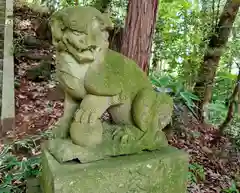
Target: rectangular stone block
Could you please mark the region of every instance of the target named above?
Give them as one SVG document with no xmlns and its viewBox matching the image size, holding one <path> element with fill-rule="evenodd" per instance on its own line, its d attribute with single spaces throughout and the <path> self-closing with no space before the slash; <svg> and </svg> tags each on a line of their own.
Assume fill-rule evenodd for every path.
<svg viewBox="0 0 240 193">
<path fill-rule="evenodd" d="M 158 151 L 150 152 L 126 156 L 119 156 L 86 164 L 82 164 L 74 162 L 71 162 L 63 164 L 59 164 L 47 150 L 43 150 L 42 157 L 42 172 L 40 177 L 42 192 L 47 193 L 185 193 L 187 185 L 188 163 L 188 155 L 182 151 L 172 147 L 165 147 Z"/>
<path fill-rule="evenodd" d="M 32 178 L 28 179 L 27 178 L 26 185 L 26 193 L 42 193 L 40 188 L 39 179 L 37 178 L 34 179 Z"/>
</svg>

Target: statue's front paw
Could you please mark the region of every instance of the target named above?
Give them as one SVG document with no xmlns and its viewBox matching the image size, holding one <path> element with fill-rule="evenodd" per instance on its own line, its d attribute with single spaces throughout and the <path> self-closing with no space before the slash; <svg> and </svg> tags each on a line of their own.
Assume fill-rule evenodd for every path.
<svg viewBox="0 0 240 193">
<path fill-rule="evenodd" d="M 96 112 L 94 112 L 91 110 L 87 110 L 80 108 L 75 114 L 74 120 L 77 122 L 79 122 L 83 124 L 90 124 L 90 125 L 94 124 L 97 120 L 99 116 L 98 116 Z"/>
</svg>

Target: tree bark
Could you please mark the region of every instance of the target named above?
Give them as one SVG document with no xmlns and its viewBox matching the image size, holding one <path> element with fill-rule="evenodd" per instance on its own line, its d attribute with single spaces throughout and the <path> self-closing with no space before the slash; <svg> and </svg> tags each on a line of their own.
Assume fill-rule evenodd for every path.
<svg viewBox="0 0 240 193">
<path fill-rule="evenodd" d="M 239 116 L 240 114 L 240 90 L 238 93 L 238 101 L 237 99 L 238 105 L 238 110 L 237 108 Z"/>
<path fill-rule="evenodd" d="M 130 58 L 134 60 L 139 65 L 142 70 L 146 72 L 148 68 L 150 57 L 152 44 L 152 40 L 154 32 L 155 26 L 158 7 L 158 0 L 129 0 L 128 7 L 128 11 L 123 34 L 123 40 L 121 49 L 121 53 Z"/>
<path fill-rule="evenodd" d="M 121 50 L 122 41 L 123 31 L 124 29 L 120 27 L 116 27 L 118 26 L 114 27 L 113 29 L 109 30 L 109 48 L 115 51 L 120 52 Z"/>
<path fill-rule="evenodd" d="M 238 94 L 240 91 L 240 67 L 239 69 L 238 76 L 236 81 L 236 85 L 231 96 L 229 100 L 230 102 L 227 115 L 225 120 L 224 121 L 219 127 L 219 131 L 221 135 L 223 134 L 224 130 L 226 127 L 232 120 L 234 116 L 235 109 L 238 101 Z"/>
<path fill-rule="evenodd" d="M 203 111 L 205 105 L 208 104 L 211 99 L 212 93 L 212 88 L 216 72 L 219 62 L 221 55 L 223 54 L 224 48 L 228 40 L 229 35 L 236 17 L 238 10 L 239 10 L 240 2 L 235 0 L 228 0 L 226 3 L 217 26 L 216 26 L 214 34 L 210 36 L 207 50 L 204 56 L 203 61 L 200 67 L 198 74 L 198 78 L 194 89 L 195 93 L 199 96 L 200 100 L 197 104 L 197 114 L 201 122 L 205 121 L 204 120 Z"/>
</svg>

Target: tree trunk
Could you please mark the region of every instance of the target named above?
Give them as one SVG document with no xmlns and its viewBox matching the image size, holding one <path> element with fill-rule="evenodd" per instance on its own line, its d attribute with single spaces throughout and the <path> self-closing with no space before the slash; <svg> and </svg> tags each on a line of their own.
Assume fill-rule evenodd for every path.
<svg viewBox="0 0 240 193">
<path fill-rule="evenodd" d="M 238 98 L 237 103 L 238 101 L 238 105 L 237 112 L 238 110 L 238 115 L 240 115 L 240 90 L 238 93 Z"/>
<path fill-rule="evenodd" d="M 122 43 L 122 39 L 123 31 L 125 29 L 115 26 L 117 27 L 112 28 L 114 29 L 109 30 L 109 48 L 115 51 L 120 52 Z"/>
<path fill-rule="evenodd" d="M 129 0 L 128 7 L 128 11 L 123 34 L 123 40 L 121 49 L 121 53 L 137 62 L 137 63 L 143 71 L 147 72 L 150 59 L 151 50 L 152 44 L 152 40 L 154 32 L 155 26 L 158 7 L 158 0 Z"/>
<path fill-rule="evenodd" d="M 238 94 L 240 90 L 240 67 L 239 69 L 238 76 L 237 78 L 235 87 L 229 100 L 230 102 L 228 109 L 228 112 L 226 118 L 223 123 L 219 126 L 219 131 L 221 135 L 223 134 L 224 130 L 226 127 L 232 120 L 234 116 L 235 111 L 236 113 L 236 108 L 238 101 Z"/>
<path fill-rule="evenodd" d="M 200 67 L 198 74 L 198 78 L 194 89 L 195 93 L 199 96 L 200 100 L 197 104 L 198 110 L 197 114 L 201 122 L 205 121 L 204 120 L 203 113 L 204 106 L 211 100 L 212 92 L 212 85 L 213 85 L 216 72 L 219 62 L 221 55 L 223 54 L 224 48 L 228 40 L 229 35 L 237 14 L 238 10 L 239 10 L 240 2 L 235 0 L 228 0 L 224 8 L 222 13 L 218 24 L 215 29 L 215 34 L 211 35 L 209 39 L 208 48 L 204 56 L 203 61 Z"/>
</svg>

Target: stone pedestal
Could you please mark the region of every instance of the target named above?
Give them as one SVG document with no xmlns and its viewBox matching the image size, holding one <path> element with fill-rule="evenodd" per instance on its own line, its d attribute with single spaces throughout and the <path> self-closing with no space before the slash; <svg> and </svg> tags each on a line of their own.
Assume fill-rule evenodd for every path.
<svg viewBox="0 0 240 193">
<path fill-rule="evenodd" d="M 125 156 L 114 157 L 85 164 L 80 164 L 76 162 L 70 162 L 63 164 L 59 164 L 47 150 L 43 150 L 42 157 L 42 171 L 40 181 L 42 192 L 47 193 L 185 193 L 187 184 L 188 162 L 188 155 L 185 153 L 172 147 L 165 147 L 160 150 L 152 152 L 145 152 L 140 154 Z"/>
<path fill-rule="evenodd" d="M 26 193 L 42 193 L 40 186 L 39 179 L 37 178 L 29 178 L 31 179 L 27 179 L 26 188 L 27 186 L 26 190 Z"/>
</svg>

